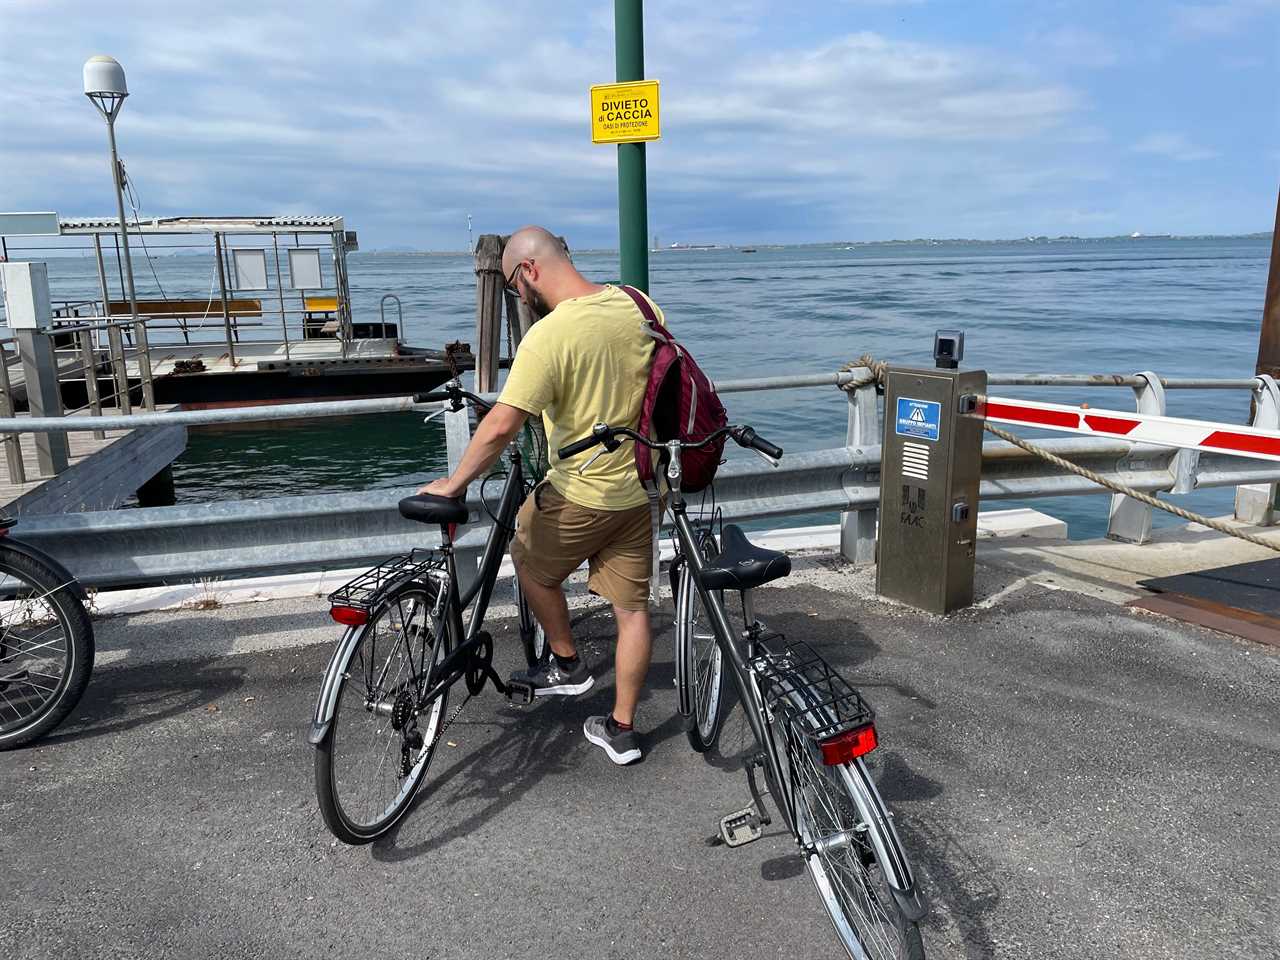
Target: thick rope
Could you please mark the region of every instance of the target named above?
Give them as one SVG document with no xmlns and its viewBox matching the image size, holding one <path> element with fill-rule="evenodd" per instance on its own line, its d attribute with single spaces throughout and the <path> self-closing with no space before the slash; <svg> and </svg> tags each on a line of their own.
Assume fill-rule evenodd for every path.
<svg viewBox="0 0 1280 960">
<path fill-rule="evenodd" d="M 1117 482 L 1108 479 L 1099 474 L 1068 461 L 1035 444 L 1018 437 L 989 423 L 984 423 L 984 428 L 994 435 L 1061 468 L 1115 492 L 1187 520 L 1280 553 L 1280 543 L 1263 539 L 1222 522 L 1199 515 Z"/>
<path fill-rule="evenodd" d="M 841 385 L 841 389 L 851 392 L 860 387 L 875 383 L 883 383 L 888 367 L 887 362 L 875 359 L 870 353 L 862 355 L 858 360 L 847 363 L 839 369 L 842 372 L 864 369 L 868 372 L 856 379 Z"/>
</svg>

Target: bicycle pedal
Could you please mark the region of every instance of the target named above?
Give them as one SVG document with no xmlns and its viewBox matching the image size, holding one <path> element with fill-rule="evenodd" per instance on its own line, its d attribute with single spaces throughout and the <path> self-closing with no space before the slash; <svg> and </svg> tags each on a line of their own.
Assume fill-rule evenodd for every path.
<svg viewBox="0 0 1280 960">
<path fill-rule="evenodd" d="M 719 825 L 720 835 L 726 845 L 730 847 L 738 847 L 759 839 L 763 833 L 762 821 L 755 803 L 754 802 L 746 808 L 721 818 Z"/>
<path fill-rule="evenodd" d="M 535 699 L 535 689 L 533 685 L 522 681 L 512 680 L 507 682 L 505 694 L 509 701 L 518 705 L 528 705 L 533 703 Z"/>
</svg>

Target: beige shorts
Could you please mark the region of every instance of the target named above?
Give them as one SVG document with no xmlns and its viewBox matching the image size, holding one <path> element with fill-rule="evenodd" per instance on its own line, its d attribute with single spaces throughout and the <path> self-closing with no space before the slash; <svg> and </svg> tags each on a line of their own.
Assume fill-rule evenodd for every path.
<svg viewBox="0 0 1280 960">
<path fill-rule="evenodd" d="M 511 558 L 525 575 L 546 586 L 558 586 L 585 560 L 589 561 L 589 590 L 625 610 L 645 610 L 648 606 L 652 543 L 649 505 L 618 511 L 610 511 L 584 507 L 566 500 L 553 486 L 544 482 L 527 498 L 517 516 L 517 530 L 510 547 Z"/>
</svg>

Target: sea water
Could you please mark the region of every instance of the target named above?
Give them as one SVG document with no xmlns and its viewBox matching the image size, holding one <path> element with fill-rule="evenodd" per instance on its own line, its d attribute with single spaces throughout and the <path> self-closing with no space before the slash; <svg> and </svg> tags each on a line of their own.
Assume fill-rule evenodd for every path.
<svg viewBox="0 0 1280 960">
<path fill-rule="evenodd" d="M 926 242 L 698 250 L 664 250 L 651 253 L 651 293 L 666 312 L 668 323 L 712 377 L 734 378 L 831 371 L 865 353 L 900 363 L 930 366 L 933 332 L 941 327 L 965 331 L 965 365 L 995 373 L 1129 373 L 1150 370 L 1165 376 L 1244 377 L 1254 370 L 1270 239 L 1255 238 L 1125 239 L 1009 243 Z M 406 486 L 440 475 L 446 463 L 442 426 L 409 414 L 191 431 L 187 452 L 173 465 L 179 502 L 254 498 Z M 402 336 L 409 344 L 439 348 L 451 340 L 474 341 L 475 280 L 471 256 L 369 252 L 351 254 L 348 261 L 354 313 L 359 321 L 377 319 L 382 295 L 394 292 L 403 306 Z M 725 396 L 733 422 L 746 422 L 791 452 L 843 445 L 848 405 L 839 390 L 828 387 Z M 139 295 L 197 298 L 209 296 L 215 282 L 211 257 L 144 256 L 134 253 Z M 1244 423 L 1250 410 L 1247 391 L 1169 391 L 1169 414 Z M 1088 496 L 990 504 L 1032 506 L 1067 520 L 1072 537 L 1098 536 L 1105 530 L 1108 498 Z M 1134 393 L 1127 388 L 999 388 L 999 394 L 1124 410 L 1133 409 Z M 55 298 L 96 295 L 96 275 L 92 259 L 49 259 Z M 606 282 L 618 276 L 617 254 L 584 252 L 574 258 L 587 277 Z M 1183 506 L 1218 514 L 1231 511 L 1231 490 L 1210 490 L 1175 499 Z M 390 301 L 387 320 L 402 320 Z M 1176 523 L 1175 518 L 1157 513 L 1156 523 Z"/>
</svg>

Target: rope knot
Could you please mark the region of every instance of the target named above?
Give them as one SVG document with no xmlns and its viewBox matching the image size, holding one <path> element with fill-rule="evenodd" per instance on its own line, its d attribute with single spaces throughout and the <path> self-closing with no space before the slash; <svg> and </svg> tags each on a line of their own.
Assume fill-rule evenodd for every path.
<svg viewBox="0 0 1280 960">
<path fill-rule="evenodd" d="M 864 369 L 868 372 L 860 377 L 843 384 L 841 388 L 850 393 L 858 388 L 874 383 L 883 385 L 889 365 L 886 361 L 878 360 L 869 353 L 864 353 L 858 360 L 847 363 L 840 368 L 840 372 L 848 372 L 854 370 Z"/>
</svg>

